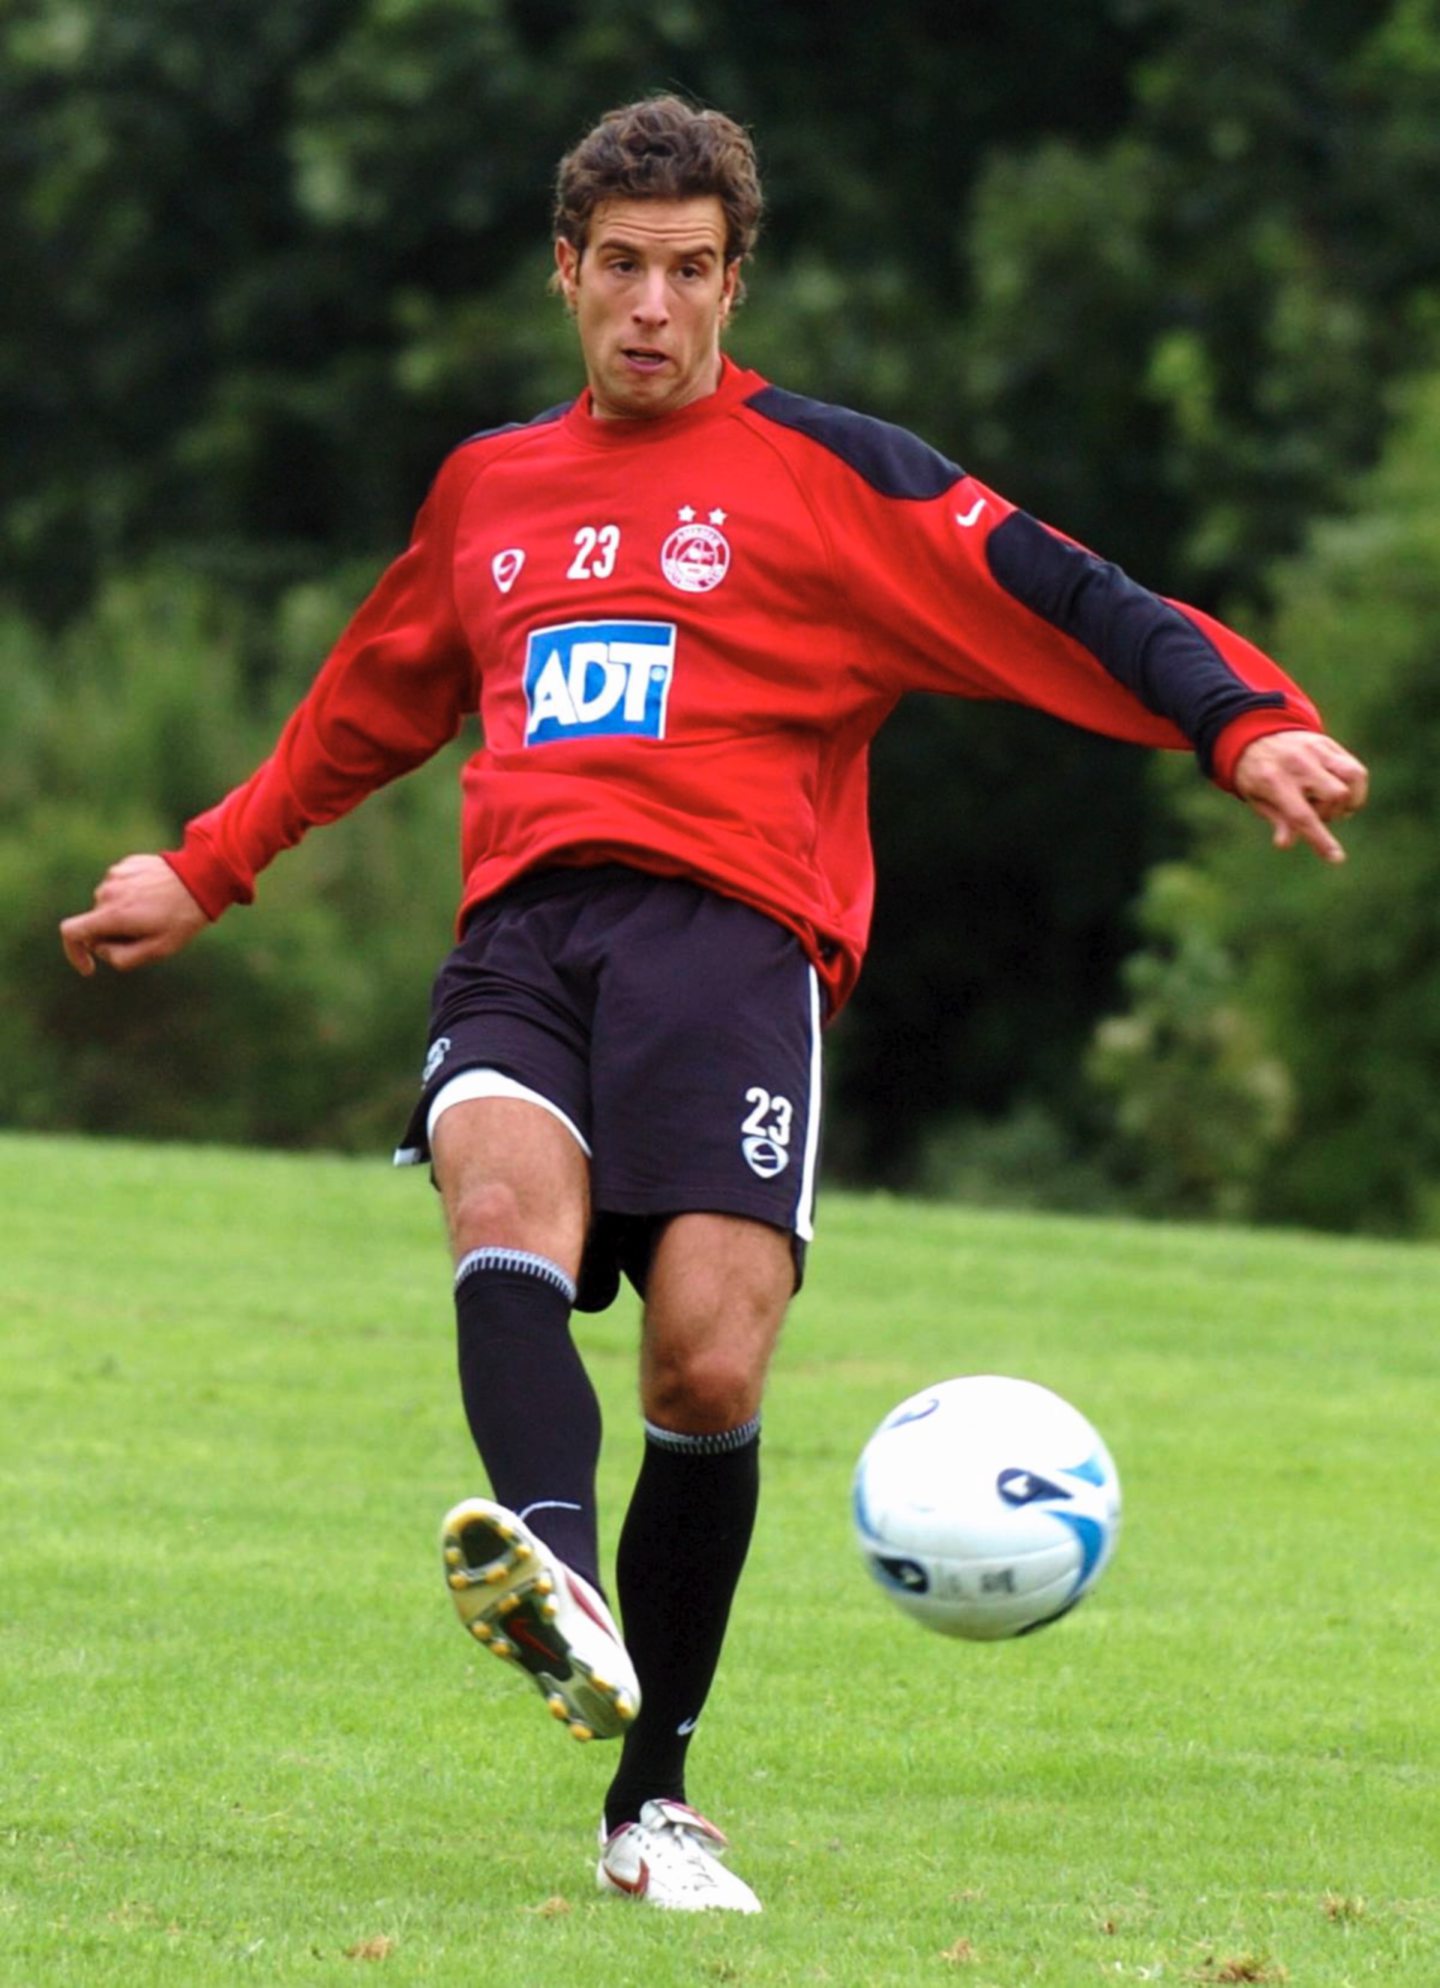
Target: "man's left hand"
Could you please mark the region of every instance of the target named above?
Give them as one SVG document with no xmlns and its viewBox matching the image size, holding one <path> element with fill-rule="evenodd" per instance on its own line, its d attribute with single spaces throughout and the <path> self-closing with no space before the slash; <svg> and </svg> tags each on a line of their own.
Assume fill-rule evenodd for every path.
<svg viewBox="0 0 1440 1988">
<path fill-rule="evenodd" d="M 1366 803 L 1369 776 L 1363 763 L 1335 740 L 1319 732 L 1288 730 L 1267 734 L 1251 742 L 1238 757 L 1233 778 L 1234 791 L 1272 825 L 1274 847 L 1284 850 L 1304 841 L 1326 862 L 1343 863 L 1346 852 L 1326 824 L 1345 820 Z"/>
</svg>

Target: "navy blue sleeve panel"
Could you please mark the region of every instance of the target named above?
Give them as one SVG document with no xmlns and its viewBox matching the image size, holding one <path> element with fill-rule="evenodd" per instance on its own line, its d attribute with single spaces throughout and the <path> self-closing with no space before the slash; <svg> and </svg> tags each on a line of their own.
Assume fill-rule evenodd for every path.
<svg viewBox="0 0 1440 1988">
<path fill-rule="evenodd" d="M 525 420 L 503 423 L 496 427 L 476 432 L 468 436 L 459 446 L 464 447 L 471 443 L 550 424 L 562 418 L 569 412 L 572 402 L 564 402 L 553 406 Z"/>
<path fill-rule="evenodd" d="M 1189 607 L 1160 599 L 1031 518 L 911 433 L 872 418 L 766 386 L 746 397 L 743 415 L 786 468 L 820 538 L 834 588 L 823 614 L 847 647 L 851 677 L 873 691 L 881 718 L 898 697 L 914 691 L 1019 702 L 1103 735 L 1151 747 L 1195 750 L 1207 774 L 1226 787 L 1248 742 L 1273 730 L 1318 727 L 1318 713 L 1273 661 L 1231 630 Z"/>
<path fill-rule="evenodd" d="M 746 405 L 763 417 L 815 441 L 853 469 L 879 495 L 893 499 L 932 500 L 945 494 L 965 477 L 962 469 L 905 429 L 853 411 L 768 386 L 748 399 Z"/>
<path fill-rule="evenodd" d="M 1283 692 L 1258 690 L 1245 683 L 1201 629 L 1180 610 L 1136 584 L 1122 570 L 1058 536 L 1024 512 L 1015 511 L 991 532 L 985 545 L 990 569 L 997 583 L 1025 607 L 1080 644 L 1145 707 L 1173 721 L 1192 742 L 1203 770 L 1212 773 L 1215 742 L 1233 720 L 1249 713 L 1287 708 Z"/>
<path fill-rule="evenodd" d="M 435 482 L 461 452 L 475 444 L 495 440 L 505 436 L 522 434 L 527 430 L 549 425 L 562 418 L 573 403 L 565 402 L 547 409 L 525 420 L 504 423 L 492 428 L 474 432 L 455 445 L 441 463 Z"/>
</svg>

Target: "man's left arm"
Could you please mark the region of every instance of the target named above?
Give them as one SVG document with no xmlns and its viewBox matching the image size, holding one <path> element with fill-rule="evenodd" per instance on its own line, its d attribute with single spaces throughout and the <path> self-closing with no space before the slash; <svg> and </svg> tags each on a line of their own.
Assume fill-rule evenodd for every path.
<svg viewBox="0 0 1440 1988">
<path fill-rule="evenodd" d="M 1198 610 L 1151 593 L 1120 570 L 957 471 L 958 481 L 937 499 L 905 507 L 865 494 L 869 544 L 849 565 L 863 595 L 873 592 L 885 649 L 899 667 L 895 690 L 923 689 L 1022 702 L 1099 733 L 1143 744 L 1194 748 L 1203 771 L 1269 822 L 1278 849 L 1304 842 L 1327 862 L 1343 861 L 1343 850 L 1331 827 L 1364 806 L 1368 781 L 1363 763 L 1325 732 L 1316 706 L 1273 660 L 1234 631 Z M 857 553 L 867 535 L 849 541 Z"/>
</svg>

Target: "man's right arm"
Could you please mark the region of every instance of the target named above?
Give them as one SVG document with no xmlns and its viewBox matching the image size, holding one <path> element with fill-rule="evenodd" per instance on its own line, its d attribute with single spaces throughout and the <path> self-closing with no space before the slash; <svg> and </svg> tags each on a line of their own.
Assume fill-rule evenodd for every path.
<svg viewBox="0 0 1440 1988">
<path fill-rule="evenodd" d="M 159 854 L 134 854 L 113 865 L 98 886 L 91 910 L 63 920 L 60 929 L 63 947 L 70 964 L 85 977 L 94 975 L 97 961 L 123 972 L 169 956 L 181 950 L 210 921 L 167 861 Z"/>
<path fill-rule="evenodd" d="M 106 872 L 90 911 L 62 921 L 61 942 L 74 969 L 89 976 L 98 961 L 125 972 L 177 952 L 231 904 L 250 901 L 257 873 L 311 827 L 336 819 L 380 786 L 424 761 L 453 737 L 476 695 L 474 662 L 453 608 L 452 573 L 455 512 L 474 471 L 463 450 L 444 464 L 405 553 L 392 564 L 340 638 L 306 697 L 291 715 L 271 755 L 244 783 L 188 825 L 181 848 L 170 853 L 129 855 Z"/>
</svg>

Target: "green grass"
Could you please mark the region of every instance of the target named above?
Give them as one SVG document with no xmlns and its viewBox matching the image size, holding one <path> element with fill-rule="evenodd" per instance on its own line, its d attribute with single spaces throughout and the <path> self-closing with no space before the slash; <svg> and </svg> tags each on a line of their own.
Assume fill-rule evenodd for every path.
<svg viewBox="0 0 1440 1988">
<path fill-rule="evenodd" d="M 437 1517 L 477 1480 L 453 1384 L 446 1266 L 434 1198 L 419 1178 L 353 1162 L 0 1138 L 4 1404 L 0 1526 L 0 1983 L 34 1985 L 522 1982 L 533 1988 L 961 1982 L 965 1987 L 1250 1980 L 1429 1988 L 1440 1980 L 1440 1564 L 1435 1328 L 1440 1251 L 1330 1239 L 1016 1217 L 831 1196 L 766 1409 L 764 1506 L 720 1681 L 692 1755 L 692 1796 L 730 1829 L 765 1916 L 678 1919 L 595 1897 L 589 1845 L 610 1753 L 567 1743 L 531 1693 L 459 1634 L 438 1576 Z M 1028 1374 L 1072 1397 L 1105 1431 L 1126 1484 L 1125 1536 L 1097 1595 L 1052 1632 L 1008 1646 L 954 1645 L 903 1622 L 865 1578 L 848 1536 L 852 1460 L 881 1414 L 917 1385 L 967 1369 Z M 631 1301 L 580 1328 L 606 1408 L 605 1521 L 611 1538 L 637 1458 Z"/>
</svg>

